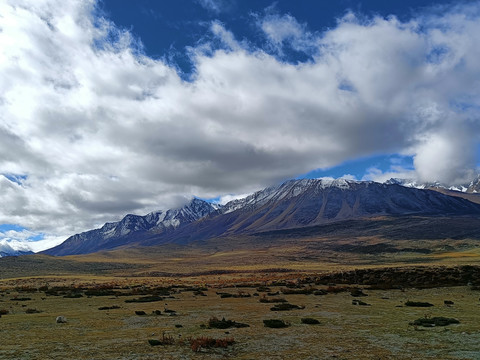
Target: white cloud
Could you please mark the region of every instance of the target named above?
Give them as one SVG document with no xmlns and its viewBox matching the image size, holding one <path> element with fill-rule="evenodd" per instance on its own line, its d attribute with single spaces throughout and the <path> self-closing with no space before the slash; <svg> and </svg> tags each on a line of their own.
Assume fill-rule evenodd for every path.
<svg viewBox="0 0 480 360">
<path fill-rule="evenodd" d="M 244 198 L 250 195 L 250 193 L 246 193 L 244 194 L 230 194 L 222 196 L 220 198 L 218 202 L 218 204 L 224 205 L 231 201 Z"/>
<path fill-rule="evenodd" d="M 394 18 L 375 18 L 364 24 L 351 14 L 340 21 L 337 27 L 322 34 L 310 34 L 291 17 L 265 18 L 264 29 L 273 43 L 289 41 L 313 55 L 313 61 L 295 66 L 259 49 L 248 49 L 219 23 L 213 23 L 212 30 L 225 46 L 212 52 L 192 51 L 195 73 L 191 82 L 184 82 L 172 67 L 162 61 L 149 58 L 138 51 L 141 46 L 129 33 L 120 31 L 108 20 L 96 18 L 94 1 L 26 1 L 0 2 L 0 174 L 25 175 L 25 179 L 15 182 L 0 175 L 0 223 L 18 224 L 56 239 L 118 219 L 130 212 L 142 214 L 177 204 L 180 197 L 196 196 L 210 198 L 229 193 L 246 193 L 314 169 L 331 167 L 347 160 L 375 154 L 403 152 L 415 156 L 416 174 L 426 180 L 467 178 L 476 164 L 475 145 L 479 142 L 480 76 L 480 20 L 478 3 L 447 9 L 440 15 L 424 15 L 405 24 Z"/>
</svg>

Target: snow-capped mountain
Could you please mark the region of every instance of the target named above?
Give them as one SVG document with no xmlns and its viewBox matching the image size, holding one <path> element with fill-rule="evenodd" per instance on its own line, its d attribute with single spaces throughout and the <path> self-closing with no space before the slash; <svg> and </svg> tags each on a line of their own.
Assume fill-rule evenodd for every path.
<svg viewBox="0 0 480 360">
<path fill-rule="evenodd" d="M 113 248 L 135 241 L 142 235 L 162 234 L 162 233 L 173 230 L 181 226 L 197 220 L 217 210 L 218 206 L 196 198 L 181 208 L 166 210 L 167 211 L 160 210 L 143 216 L 128 214 L 119 222 L 106 223 L 103 227 L 74 235 L 61 244 L 51 249 L 45 250 L 45 254 L 64 255 L 72 253 L 78 254 Z"/>
<path fill-rule="evenodd" d="M 466 193 L 480 193 L 480 175 L 478 175 L 477 178 L 469 183 L 453 185 L 447 184 L 442 183 L 437 181 L 435 182 L 419 182 L 415 180 L 409 179 L 405 179 L 393 178 L 386 181 L 385 184 L 396 184 L 408 187 L 420 189 L 433 189 L 438 188 Z"/>
<path fill-rule="evenodd" d="M 5 239 L 1 239 L 3 240 L 0 240 L 0 257 L 11 256 L 17 256 L 24 255 L 33 254 L 33 251 L 25 245 L 25 244 L 18 241 L 9 241 Z"/>
<path fill-rule="evenodd" d="M 148 246 L 170 243 L 185 244 L 194 241 L 221 237 L 253 234 L 267 231 L 299 228 L 352 219 L 361 219 L 379 216 L 462 216 L 467 215 L 480 216 L 480 205 L 459 197 L 448 196 L 437 191 L 404 186 L 391 182 L 387 184 L 346 180 L 304 179 L 288 181 L 280 185 L 267 188 L 241 199 L 231 201 L 222 207 L 215 206 L 207 202 L 197 199 L 179 209 L 151 213 L 145 216 L 128 215 L 119 222 L 106 224 L 101 228 L 72 236 L 62 244 L 44 252 L 53 255 L 82 254 L 121 247 Z"/>
</svg>

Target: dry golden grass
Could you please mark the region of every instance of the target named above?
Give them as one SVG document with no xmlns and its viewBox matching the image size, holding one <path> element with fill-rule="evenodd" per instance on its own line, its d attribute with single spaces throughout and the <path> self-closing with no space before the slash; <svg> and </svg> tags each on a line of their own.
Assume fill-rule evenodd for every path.
<svg viewBox="0 0 480 360">
<path fill-rule="evenodd" d="M 214 359 L 218 358 L 249 359 L 477 359 L 480 352 L 480 332 L 479 293 L 464 287 L 458 287 L 422 290 L 364 290 L 369 296 L 361 299 L 372 306 L 352 305 L 352 296 L 347 292 L 322 296 L 308 295 L 283 295 L 290 303 L 305 306 L 305 309 L 282 312 L 270 312 L 271 304 L 260 303 L 255 288 L 209 288 L 203 296 L 195 296 L 192 291 L 179 291 L 161 302 L 143 303 L 124 303 L 128 299 L 139 296 L 118 297 L 114 296 L 68 299 L 58 296 L 47 296 L 41 292 L 28 293 L 11 290 L 1 292 L 0 309 L 6 308 L 10 313 L 0 318 L 1 359 Z M 226 349 L 213 349 L 194 354 L 185 339 L 199 336 L 207 336 L 215 338 L 233 337 L 236 344 Z M 461 324 L 440 328 L 415 329 L 409 322 L 423 316 L 441 316 L 457 318 Z M 246 323 L 251 327 L 221 330 L 200 328 L 213 316 Z M 263 319 L 282 319 L 292 324 L 289 328 L 272 329 L 263 327 Z M 147 339 L 161 339 L 163 334 L 174 337 L 176 344 L 151 347 Z M 433 302 L 434 307 L 426 309 L 402 306 L 408 300 Z M 221 298 L 215 293 L 220 291 L 235 294 L 240 291 L 253 295 L 247 298 Z M 164 306 L 177 311 L 177 316 L 151 315 L 154 310 L 164 310 Z M 301 325 L 300 318 L 311 317 L 320 320 L 320 325 Z M 67 317 L 67 324 L 57 324 L 54 319 L 60 315 Z M 25 314 L 27 307 L 43 311 L 37 314 Z M 115 305 L 121 308 L 112 310 L 98 310 L 99 307 Z M 11 301 L 15 297 L 32 297 L 31 301 Z M 135 316 L 135 310 L 144 310 L 148 316 Z M 153 279 L 142 279 L 145 284 L 158 285 Z M 448 307 L 443 304 L 443 300 L 451 300 L 455 305 Z M 271 292 L 280 291 L 282 287 L 269 286 Z"/>
</svg>

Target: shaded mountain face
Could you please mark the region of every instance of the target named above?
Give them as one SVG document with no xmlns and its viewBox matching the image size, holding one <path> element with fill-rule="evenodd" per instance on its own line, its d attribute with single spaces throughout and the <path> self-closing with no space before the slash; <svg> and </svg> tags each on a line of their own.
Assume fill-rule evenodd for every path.
<svg viewBox="0 0 480 360">
<path fill-rule="evenodd" d="M 102 228 L 92 230 L 74 235 L 61 244 L 51 249 L 46 250 L 42 253 L 53 255 L 59 255 L 82 254 L 111 249 L 136 241 L 147 235 L 155 234 L 158 235 L 171 231 L 179 227 L 202 218 L 212 212 L 216 211 L 217 207 L 209 203 L 199 199 L 194 199 L 182 208 L 153 212 L 144 216 L 132 215 L 127 215 L 119 222 L 106 223 Z"/>
<path fill-rule="evenodd" d="M 182 209 L 153 213 L 143 216 L 128 215 L 119 223 L 108 223 L 99 229 L 72 236 L 62 244 L 44 252 L 53 255 L 81 254 L 123 246 L 148 246 L 169 243 L 185 244 L 193 241 L 204 240 L 216 237 L 313 226 L 343 220 L 379 216 L 421 215 L 425 216 L 448 215 L 480 215 L 480 205 L 461 198 L 448 196 L 435 191 L 411 188 L 394 184 L 383 184 L 372 182 L 359 182 L 343 180 L 304 179 L 287 181 L 281 185 L 267 188 L 242 199 L 232 201 L 219 208 L 201 200 L 196 199 Z"/>
<path fill-rule="evenodd" d="M 161 238 L 155 236 L 142 242 L 146 245 L 153 245 L 166 242 L 185 243 L 197 240 L 205 240 L 213 237 L 242 234 L 250 234 L 268 231 L 312 226 L 350 219 L 358 219 L 377 216 L 393 216 L 416 215 L 436 216 L 443 215 L 480 215 L 480 206 L 464 199 L 448 196 L 435 191 L 410 188 L 393 184 L 389 185 L 371 182 L 357 182 L 340 179 L 332 181 L 304 179 L 289 181 L 277 187 L 272 187 L 251 195 L 247 198 L 233 201 L 227 204 L 221 210 L 223 215 L 209 216 Z"/>
</svg>

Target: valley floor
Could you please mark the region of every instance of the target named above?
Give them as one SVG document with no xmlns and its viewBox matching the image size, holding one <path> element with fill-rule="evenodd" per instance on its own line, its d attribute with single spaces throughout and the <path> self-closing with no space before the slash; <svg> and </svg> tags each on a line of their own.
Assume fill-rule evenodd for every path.
<svg viewBox="0 0 480 360">
<path fill-rule="evenodd" d="M 94 280 L 86 282 L 69 278 L 31 279 L 19 281 L 4 281 L 0 286 L 0 336 L 2 340 L 0 359 L 225 359 L 476 359 L 480 359 L 480 292 L 477 287 L 465 286 L 418 289 L 370 289 L 356 285 L 322 285 L 314 278 L 288 279 L 289 275 L 279 275 L 277 279 L 247 282 L 243 279 L 210 277 L 211 282 L 206 284 L 192 278 L 188 283 L 169 283 L 156 279 L 120 279 L 101 283 Z M 192 350 L 191 341 L 200 337 L 235 340 L 233 344 L 222 348 L 200 348 L 198 353 Z M 459 323 L 446 326 L 426 327 L 411 325 L 415 320 L 436 317 L 455 318 Z M 208 328 L 209 321 L 212 317 L 248 324 L 249 327 L 220 329 Z M 288 311 L 271 311 L 279 298 L 299 307 Z M 290 325 L 284 328 L 266 328 L 262 320 L 279 319 Z M 427 302 L 433 305 L 429 307 L 406 307 L 408 301 Z M 302 318 L 313 318 L 319 321 L 317 325 L 302 324 Z M 148 340 L 159 340 L 170 344 L 150 346 Z M 65 316 L 67 323 L 56 323 L 57 316 Z"/>
</svg>

